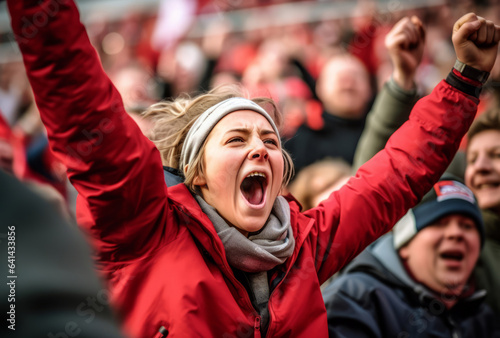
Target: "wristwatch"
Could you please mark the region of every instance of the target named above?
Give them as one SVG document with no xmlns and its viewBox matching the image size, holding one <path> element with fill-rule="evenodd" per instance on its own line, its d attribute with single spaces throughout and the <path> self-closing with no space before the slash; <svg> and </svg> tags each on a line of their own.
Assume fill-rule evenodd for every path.
<svg viewBox="0 0 500 338">
<path fill-rule="evenodd" d="M 457 59 L 454 65 L 454 69 L 455 69 L 464 76 L 470 79 L 478 81 L 483 84 L 485 83 L 488 78 L 490 73 L 488 72 L 479 70 L 473 67 L 469 66 L 462 62 Z"/>
</svg>

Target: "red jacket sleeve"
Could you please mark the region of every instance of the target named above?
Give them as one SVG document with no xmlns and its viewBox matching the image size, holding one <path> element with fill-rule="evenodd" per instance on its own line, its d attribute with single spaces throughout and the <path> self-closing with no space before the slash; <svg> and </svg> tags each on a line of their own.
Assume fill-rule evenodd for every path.
<svg viewBox="0 0 500 338">
<path fill-rule="evenodd" d="M 316 220 L 309 239 L 315 253 L 317 270 L 322 282 L 352 259 L 369 244 L 392 228 L 408 209 L 414 206 L 439 178 L 446 169 L 458 149 L 460 142 L 473 120 L 477 109 L 477 99 L 462 92 L 443 80 L 430 94 L 418 101 L 411 113 L 408 121 L 392 135 L 385 148 L 360 168 L 355 176 L 341 189 L 333 194 L 317 208 L 306 211 L 306 216 Z"/>
<path fill-rule="evenodd" d="M 101 261 L 114 261 L 119 254 L 121 260 L 135 257 L 155 246 L 150 241 L 155 227 L 164 226 L 165 217 L 166 193 L 160 155 L 152 143 L 144 137 L 135 123 L 125 111 L 120 96 L 103 70 L 98 56 L 87 36 L 84 26 L 80 23 L 78 11 L 73 1 L 29 0 L 8 0 L 14 34 L 22 52 L 26 69 L 42 119 L 47 129 L 51 148 L 55 155 L 67 168 L 68 177 L 79 193 L 77 208 L 78 222 L 90 233 L 98 248 Z"/>
</svg>

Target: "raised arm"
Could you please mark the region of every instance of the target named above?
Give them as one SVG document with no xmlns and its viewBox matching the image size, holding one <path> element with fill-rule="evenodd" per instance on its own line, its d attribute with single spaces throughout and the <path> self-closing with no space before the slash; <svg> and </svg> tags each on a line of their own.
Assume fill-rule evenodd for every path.
<svg viewBox="0 0 500 338">
<path fill-rule="evenodd" d="M 437 85 L 431 94 L 417 102 L 407 122 L 392 135 L 385 148 L 359 169 L 356 175 L 341 189 L 333 194 L 317 208 L 307 211 L 306 215 L 317 219 L 319 240 L 316 247 L 317 267 L 321 283 L 343 266 L 374 240 L 389 230 L 407 210 L 415 205 L 440 177 L 457 151 L 461 139 L 470 125 L 476 113 L 481 82 L 464 76 L 454 69 L 446 80 Z M 470 14 L 458 20 L 453 35 L 453 40 L 458 56 L 464 62 L 480 71 L 490 71 L 497 53 L 497 46 L 500 39 L 500 27 Z"/>
<path fill-rule="evenodd" d="M 121 97 L 104 72 L 97 54 L 87 36 L 84 26 L 80 23 L 78 11 L 73 1 L 33 0 L 8 0 L 12 23 L 12 27 L 22 53 L 27 72 L 41 116 L 47 130 L 51 147 L 55 154 L 68 168 L 68 176 L 79 193 L 77 209 L 78 220 L 91 234 L 99 251 L 99 258 L 104 261 L 113 261 L 119 253 L 122 258 L 141 253 L 156 220 L 165 206 L 166 198 L 160 156 L 153 144 L 144 137 L 137 126 L 124 110 Z"/>
<path fill-rule="evenodd" d="M 425 31 L 421 21 L 414 15 L 412 18 L 406 17 L 397 22 L 386 37 L 385 44 L 393 66 L 393 71 L 390 80 L 385 83 L 383 88 L 378 94 L 371 110 L 367 118 L 367 123 L 358 143 L 354 157 L 353 170 L 356 170 L 379 151 L 383 149 L 390 136 L 408 119 L 410 112 L 418 98 L 414 79 L 416 71 L 422 59 L 425 41 Z"/>
</svg>

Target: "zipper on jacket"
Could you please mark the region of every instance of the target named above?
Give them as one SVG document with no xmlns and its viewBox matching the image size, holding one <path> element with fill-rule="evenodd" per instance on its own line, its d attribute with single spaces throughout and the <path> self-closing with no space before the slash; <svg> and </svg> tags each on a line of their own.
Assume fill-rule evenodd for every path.
<svg viewBox="0 0 500 338">
<path fill-rule="evenodd" d="M 169 332 L 164 326 L 161 326 L 158 331 L 154 338 L 166 338 L 168 336 Z"/>
<path fill-rule="evenodd" d="M 455 322 L 451 317 L 449 314 L 446 317 L 447 320 L 451 327 L 452 338 L 461 338 L 462 336 Z"/>
<path fill-rule="evenodd" d="M 276 277 L 274 280 L 272 280 L 271 284 L 275 285 L 270 294 L 268 304 L 269 319 L 266 336 L 270 337 L 273 334 L 270 334 L 273 330 L 274 327 L 272 327 L 273 321 L 273 311 L 271 311 L 271 299 L 273 295 L 276 291 L 281 285 L 286 277 L 289 273 L 289 270 L 282 270 L 281 272 L 277 272 Z"/>
<path fill-rule="evenodd" d="M 261 318 L 260 316 L 256 316 L 255 318 L 254 325 L 254 337 L 259 338 L 261 337 Z"/>
</svg>

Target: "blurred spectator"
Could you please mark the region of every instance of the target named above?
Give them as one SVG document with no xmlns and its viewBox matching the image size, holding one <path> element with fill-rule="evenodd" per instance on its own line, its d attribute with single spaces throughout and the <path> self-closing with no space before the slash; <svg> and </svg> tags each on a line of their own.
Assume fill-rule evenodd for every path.
<svg viewBox="0 0 500 338">
<path fill-rule="evenodd" d="M 356 146 L 365 124 L 365 118 L 372 96 L 369 74 L 363 64 L 356 58 L 348 54 L 343 54 L 334 57 L 326 64 L 320 74 L 316 88 L 317 95 L 323 105 L 322 126 L 314 129 L 305 124 L 299 127 L 295 135 L 285 144 L 285 148 L 291 153 L 297 172 L 306 166 L 326 157 L 341 158 L 351 165 L 352 163 Z"/>
<path fill-rule="evenodd" d="M 296 77 L 289 77 L 283 81 L 278 89 L 281 93 L 280 98 L 279 105 L 284 117 L 284 124 L 281 135 L 284 140 L 289 139 L 295 135 L 299 127 L 305 123 L 310 126 L 321 124 L 321 105 L 318 101 L 313 99 L 311 92 L 305 83 L 300 79 Z"/>
<path fill-rule="evenodd" d="M 157 68 L 157 74 L 165 85 L 162 97 L 166 98 L 175 97 L 182 93 L 191 93 L 199 91 L 199 85 L 206 70 L 207 65 L 207 61 L 200 46 L 193 42 L 186 41 L 177 45 L 175 50 L 165 50 L 161 52 Z"/>
<path fill-rule="evenodd" d="M 243 36 L 239 35 L 231 34 L 233 27 L 229 20 L 223 19 L 211 23 L 207 28 L 201 43 L 202 48 L 208 63 L 205 75 L 199 86 L 201 90 L 209 90 L 225 84 L 235 84 L 240 82 L 242 74 L 244 70 L 254 57 L 256 52 L 253 44 L 245 40 Z"/>
<path fill-rule="evenodd" d="M 264 96 L 273 98 L 277 103 L 284 116 L 285 121 L 281 136 L 285 141 L 293 136 L 300 125 L 314 121 L 315 114 L 318 118 L 320 114 L 320 108 L 313 99 L 313 94 L 306 84 L 301 78 L 299 72 L 295 69 L 297 49 L 301 47 L 296 43 L 292 44 L 286 37 L 280 36 L 279 37 L 269 38 L 263 41 L 258 50 L 257 54 L 251 64 L 248 66 L 243 74 L 242 83 L 249 91 L 252 96 Z"/>
<path fill-rule="evenodd" d="M 158 14 L 155 27 L 151 39 L 151 43 L 156 50 L 167 50 L 172 48 L 177 44 L 179 40 L 183 38 L 193 23 L 198 10 L 198 2 L 205 2 L 207 1 L 189 0 L 162 0 L 159 5 Z"/>
<path fill-rule="evenodd" d="M 120 94 L 127 110 L 143 110 L 159 100 L 158 86 L 155 81 L 153 73 L 145 66 L 140 63 L 133 62 L 113 72 L 109 73 L 110 78 L 113 82 Z"/>
<path fill-rule="evenodd" d="M 39 135 L 38 140 L 29 140 L 25 133 L 18 128 L 12 131 L 0 114 L 0 169 L 15 176 L 41 194 L 56 207 L 67 220 L 74 219 L 75 216 L 74 209 L 69 201 L 71 191 L 67 185 L 67 179 L 65 175 L 65 169 L 60 162 L 56 161 L 48 147 L 48 143 L 45 135 Z"/>
<path fill-rule="evenodd" d="M 136 122 L 143 133 L 148 137 L 152 128 L 152 122 L 140 115 L 143 111 L 152 104 L 158 101 L 160 97 L 159 92 L 159 85 L 152 73 L 147 67 L 139 63 L 132 63 L 121 68 L 110 74 L 110 78 L 121 95 L 125 108 Z"/>
<path fill-rule="evenodd" d="M 357 146 L 354 158 L 354 170 L 356 170 L 383 148 L 391 135 L 408 119 L 410 112 L 418 98 L 415 75 L 423 57 L 426 33 L 422 23 L 417 16 L 401 18 L 385 37 L 385 44 L 392 66 L 391 78 L 385 83 L 378 94 L 367 119 L 367 123 Z"/>
<path fill-rule="evenodd" d="M 275 89 L 271 86 L 275 86 L 288 75 L 289 60 L 288 53 L 286 46 L 279 38 L 267 38 L 260 46 L 256 56 L 243 75 L 242 82 L 250 91 L 255 96 L 269 95 L 269 91 Z"/>
<path fill-rule="evenodd" d="M 65 167 L 58 161 L 56 161 L 48 146 L 48 142 L 35 105 L 33 104 L 21 118 L 15 127 L 11 128 L 3 118 L 0 112 L 0 168 L 15 175 L 19 179 L 23 181 L 31 181 L 40 184 L 45 184 L 50 185 L 58 191 L 63 197 L 67 196 Z"/>
<path fill-rule="evenodd" d="M 500 316 L 500 291 L 498 287 L 500 283 L 500 108 L 496 107 L 481 115 L 475 120 L 468 133 L 467 162 L 465 173 L 465 181 L 467 185 L 475 194 L 482 210 L 485 223 L 486 238 L 484 248 L 478 263 L 476 274 L 479 286 L 487 290 L 487 301 Z"/>
<path fill-rule="evenodd" d="M 0 63 L 0 113 L 4 118 L 8 124 L 12 126 L 18 119 L 22 110 L 28 106 L 31 100 L 31 92 L 22 62 L 14 61 L 4 63 Z"/>
<path fill-rule="evenodd" d="M 2 261 L 9 263 L 9 272 L 5 267 L 7 282 L 2 283 L 1 291 L 4 296 L 0 301 L 8 320 L 0 327 L 0 337 L 67 337 L 71 336 L 86 337 L 124 337 L 109 306 L 110 293 L 103 285 L 96 275 L 90 256 L 90 252 L 80 232 L 61 215 L 56 207 L 39 194 L 38 186 L 34 191 L 22 184 L 12 176 L 0 169 L 0 216 L 2 227 L 0 242 Z"/>
<path fill-rule="evenodd" d="M 316 206 L 322 201 L 326 199 L 331 193 L 339 189 L 351 176 L 351 167 L 345 161 L 337 159 L 326 158 L 304 168 L 296 177 L 292 183 L 288 186 L 288 190 L 300 203 L 304 211 L 312 208 Z"/>
<path fill-rule="evenodd" d="M 378 17 L 377 1 L 373 0 L 357 0 L 350 19 L 352 34 L 348 47 L 348 52 L 361 60 L 367 69 L 369 73 L 373 76 L 377 74 L 377 70 L 381 61 L 379 53 L 380 45 L 384 46 L 382 38 L 387 30 L 386 24 L 390 26 L 391 22 L 386 22 Z"/>
<path fill-rule="evenodd" d="M 14 162 L 14 148 L 12 144 L 13 142 L 13 136 L 9 126 L 0 114 L 0 169 L 13 174 Z"/>
</svg>

